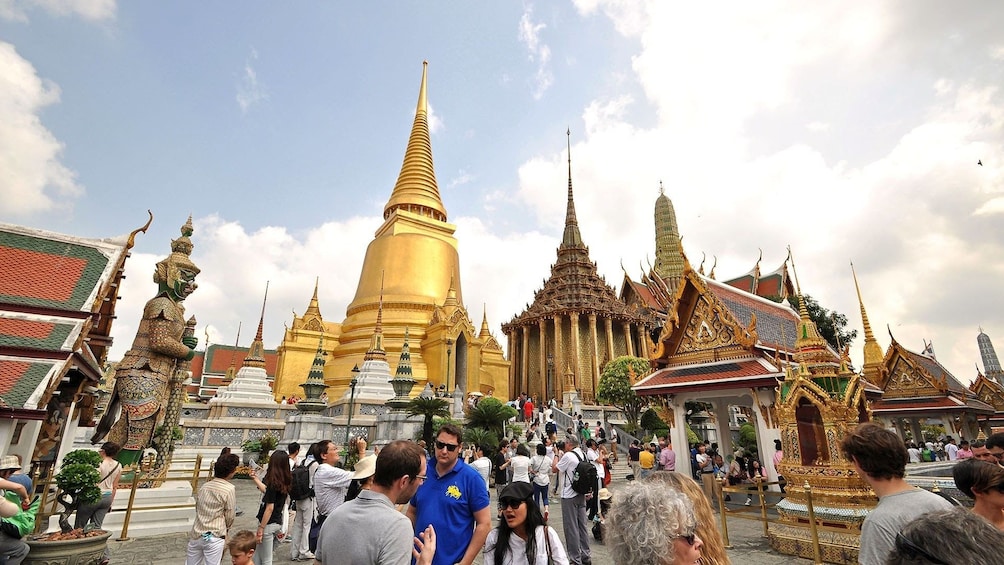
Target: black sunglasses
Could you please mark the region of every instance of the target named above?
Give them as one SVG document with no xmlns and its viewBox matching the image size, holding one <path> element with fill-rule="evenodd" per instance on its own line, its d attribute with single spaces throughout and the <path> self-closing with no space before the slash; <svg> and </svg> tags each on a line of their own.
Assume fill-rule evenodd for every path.
<svg viewBox="0 0 1004 565">
<path fill-rule="evenodd" d="M 437 449 L 447 449 L 447 451 L 452 452 L 456 451 L 460 447 L 456 444 L 452 444 L 441 442 L 437 440 L 435 443 Z"/>
<path fill-rule="evenodd" d="M 688 543 L 688 545 L 693 546 L 696 542 L 696 537 L 697 535 L 696 530 L 697 526 L 695 525 L 694 529 L 689 532 L 688 534 L 678 535 L 675 537 L 682 539 Z"/>
<path fill-rule="evenodd" d="M 525 501 L 520 499 L 501 499 L 500 502 L 500 507 L 503 509 L 510 508 L 514 510 L 519 508 Z"/>
<path fill-rule="evenodd" d="M 895 546 L 898 551 L 905 556 L 911 558 L 920 558 L 925 559 L 933 565 L 949 565 L 946 562 L 932 555 L 927 551 L 914 543 L 911 539 L 905 536 L 901 533 L 897 533 L 895 540 Z"/>
</svg>

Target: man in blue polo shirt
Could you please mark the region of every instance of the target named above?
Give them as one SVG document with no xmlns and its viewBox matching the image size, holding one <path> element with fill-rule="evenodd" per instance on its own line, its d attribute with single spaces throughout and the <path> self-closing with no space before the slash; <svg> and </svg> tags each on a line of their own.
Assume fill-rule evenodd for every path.
<svg viewBox="0 0 1004 565">
<path fill-rule="evenodd" d="M 446 424 L 440 428 L 435 441 L 435 459 L 429 461 L 424 484 L 417 490 L 408 507 L 407 516 L 412 522 L 417 536 L 432 524 L 436 533 L 436 551 L 433 565 L 471 565 L 481 550 L 491 527 L 489 494 L 484 481 L 476 470 L 459 459 L 461 443 L 461 431 L 456 425 Z"/>
</svg>

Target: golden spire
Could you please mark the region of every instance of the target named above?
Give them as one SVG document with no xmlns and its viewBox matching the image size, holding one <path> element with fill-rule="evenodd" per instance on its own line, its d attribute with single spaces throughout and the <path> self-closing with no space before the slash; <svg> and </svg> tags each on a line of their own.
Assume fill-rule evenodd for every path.
<svg viewBox="0 0 1004 565">
<path fill-rule="evenodd" d="M 370 346 L 365 355 L 363 360 L 371 360 L 375 359 L 382 360 L 386 360 L 386 354 L 382 344 L 383 340 L 382 328 L 383 294 L 384 276 L 382 272 L 381 279 L 381 286 L 377 317 L 375 323 L 375 327 Z"/>
<path fill-rule="evenodd" d="M 814 351 L 825 350 L 827 346 L 826 340 L 821 337 L 819 333 L 816 325 L 809 315 L 804 297 L 801 291 L 790 247 L 788 249 L 792 264 L 792 271 L 796 282 L 796 286 L 798 294 L 799 312 L 800 321 L 799 322 L 795 345 L 797 353 L 803 363 L 806 359 L 806 354 L 810 353 Z"/>
<path fill-rule="evenodd" d="M 881 365 L 884 357 L 881 346 L 877 342 L 870 326 L 869 320 L 864 306 L 860 289 L 853 263 L 851 262 L 852 275 L 857 293 L 862 319 L 864 335 L 865 339 L 863 348 L 864 354 L 864 366 L 869 367 L 873 365 Z"/>
<path fill-rule="evenodd" d="M 231 354 L 230 365 L 225 374 L 224 381 L 227 385 L 233 380 L 236 374 L 235 359 L 236 351 L 239 346 L 239 337 L 242 325 L 242 322 L 239 322 L 234 349 Z M 208 340 L 207 342 L 207 351 L 208 349 Z"/>
<path fill-rule="evenodd" d="M 567 139 L 568 161 L 568 176 L 567 199 L 566 216 L 563 237 L 560 249 L 575 248 L 585 248 L 579 229 L 574 205 L 572 181 L 572 174 L 570 152 L 570 128 L 566 132 Z"/>
<path fill-rule="evenodd" d="M 483 339 L 487 339 L 491 335 L 489 327 L 487 320 L 487 314 L 486 303 L 483 306 L 483 319 L 479 335 L 479 338 Z"/>
<path fill-rule="evenodd" d="M 318 293 L 319 277 L 315 277 L 315 287 L 307 309 L 304 314 L 304 318 L 310 315 L 321 317 L 319 310 Z"/>
<path fill-rule="evenodd" d="M 253 367 L 264 368 L 265 364 L 263 340 L 263 322 L 269 282 L 267 281 L 259 323 L 255 338 L 250 347 L 244 362 L 244 366 Z"/>
<path fill-rule="evenodd" d="M 427 87 L 427 70 L 428 62 L 424 60 L 422 78 L 415 117 L 401 170 L 391 196 L 384 209 L 384 218 L 388 219 L 395 210 L 402 209 L 445 222 L 448 218 L 439 193 L 434 170 L 428 120 Z"/>
</svg>

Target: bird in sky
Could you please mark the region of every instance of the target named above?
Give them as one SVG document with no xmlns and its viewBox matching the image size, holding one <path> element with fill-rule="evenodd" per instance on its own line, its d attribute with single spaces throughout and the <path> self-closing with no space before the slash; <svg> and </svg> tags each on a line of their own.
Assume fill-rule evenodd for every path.
<svg viewBox="0 0 1004 565">
<path fill-rule="evenodd" d="M 978 163 L 976 163 L 980 166 L 983 166 L 982 161 L 983 160 L 978 160 Z"/>
</svg>

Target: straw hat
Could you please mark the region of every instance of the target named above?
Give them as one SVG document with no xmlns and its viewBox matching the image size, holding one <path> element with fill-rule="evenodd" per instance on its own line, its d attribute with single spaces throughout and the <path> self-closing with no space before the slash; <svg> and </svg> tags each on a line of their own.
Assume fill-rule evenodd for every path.
<svg viewBox="0 0 1004 565">
<path fill-rule="evenodd" d="M 601 488 L 598 493 L 598 500 L 603 501 L 608 500 L 612 498 L 612 493 L 606 488 Z"/>
<path fill-rule="evenodd" d="M 6 456 L 0 457 L 0 471 L 9 470 L 17 470 L 21 468 L 21 466 L 18 461 L 17 457 L 12 455 L 8 455 Z"/>
<path fill-rule="evenodd" d="M 375 471 L 377 455 L 370 455 L 360 459 L 355 465 L 355 471 L 352 479 L 361 480 L 374 476 Z"/>
</svg>

